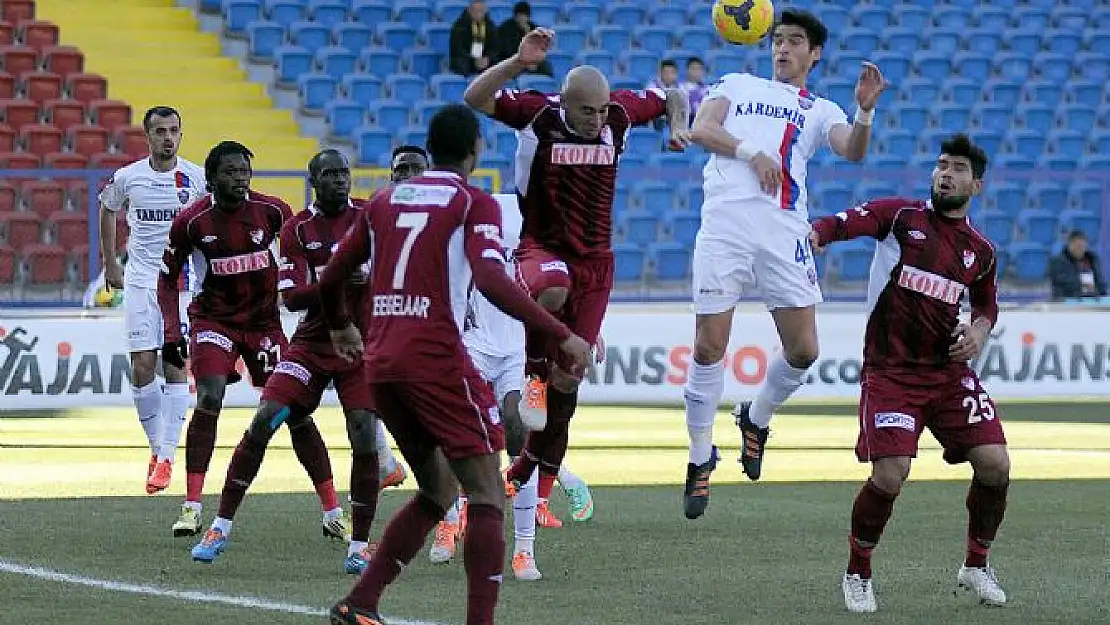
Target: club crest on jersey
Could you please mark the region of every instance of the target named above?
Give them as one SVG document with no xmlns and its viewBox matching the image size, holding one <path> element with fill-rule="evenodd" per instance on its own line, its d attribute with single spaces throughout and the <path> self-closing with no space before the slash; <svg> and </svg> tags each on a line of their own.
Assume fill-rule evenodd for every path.
<svg viewBox="0 0 1110 625">
<path fill-rule="evenodd" d="M 187 189 L 192 186 L 189 177 L 183 172 L 179 171 L 175 171 L 175 186 L 180 189 Z"/>
<path fill-rule="evenodd" d="M 322 247 L 321 243 L 317 241 L 313 241 L 306 244 L 306 250 L 314 250 L 318 249 Z"/>
<path fill-rule="evenodd" d="M 250 232 L 250 236 L 252 241 L 256 244 L 260 245 L 264 238 L 264 233 L 262 229 L 257 229 Z"/>
<path fill-rule="evenodd" d="M 611 145 L 553 144 L 551 152 L 551 164 L 558 165 L 614 165 L 616 157 L 615 148 Z"/>
<path fill-rule="evenodd" d="M 910 230 L 908 234 L 909 234 L 910 238 L 917 240 L 925 240 L 927 235 L 918 230 Z"/>
<path fill-rule="evenodd" d="M 177 196 L 181 204 L 187 204 L 190 197 L 189 191 L 186 189 L 178 189 Z"/>
<path fill-rule="evenodd" d="M 976 389 L 976 385 L 974 379 L 970 377 L 965 377 L 961 379 L 961 384 L 966 390 L 973 391 Z"/>
<path fill-rule="evenodd" d="M 800 107 L 804 110 L 808 110 L 812 109 L 815 103 L 815 97 L 807 91 L 802 91 L 799 95 L 798 101 Z"/>
<path fill-rule="evenodd" d="M 613 135 L 612 131 L 610 127 L 606 126 L 602 130 L 600 137 L 604 145 L 611 146 L 613 145 Z"/>
<path fill-rule="evenodd" d="M 908 265 L 903 265 L 897 281 L 898 286 L 944 302 L 951 305 L 958 304 L 965 288 L 963 284 L 921 269 Z"/>
<path fill-rule="evenodd" d="M 964 250 L 962 253 L 962 258 L 965 268 L 970 268 L 974 263 L 976 259 L 975 253 L 969 250 Z"/>
</svg>

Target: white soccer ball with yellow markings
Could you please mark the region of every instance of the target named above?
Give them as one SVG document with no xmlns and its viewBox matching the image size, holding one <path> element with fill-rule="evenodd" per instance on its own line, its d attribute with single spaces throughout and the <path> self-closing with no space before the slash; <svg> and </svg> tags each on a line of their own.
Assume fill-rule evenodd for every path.
<svg viewBox="0 0 1110 625">
<path fill-rule="evenodd" d="M 768 32 L 774 23 L 774 7 L 771 0 L 716 0 L 712 9 L 713 24 L 724 40 L 734 44 L 747 45 L 757 44 Z"/>
</svg>

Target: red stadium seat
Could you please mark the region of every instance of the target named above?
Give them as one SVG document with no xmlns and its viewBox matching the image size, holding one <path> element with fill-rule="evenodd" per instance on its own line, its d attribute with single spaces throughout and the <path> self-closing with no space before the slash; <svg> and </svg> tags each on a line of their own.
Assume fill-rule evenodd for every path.
<svg viewBox="0 0 1110 625">
<path fill-rule="evenodd" d="M 3 232 L 7 244 L 14 248 L 19 249 L 25 246 L 42 242 L 40 227 L 41 218 L 33 213 L 25 212 L 0 213 L 0 232 Z"/>
<path fill-rule="evenodd" d="M 51 100 L 44 103 L 43 107 L 46 120 L 64 131 L 73 126 L 84 124 L 86 120 L 86 111 L 85 106 L 82 102 L 73 100 Z"/>
<path fill-rule="evenodd" d="M 0 101 L 0 115 L 5 123 L 13 129 L 17 131 L 26 125 L 39 123 L 39 108 L 37 104 L 26 100 L 16 99 L 5 99 Z"/>
<path fill-rule="evenodd" d="M 88 158 L 82 155 L 62 152 L 54 152 L 44 156 L 43 161 L 44 167 L 54 169 L 85 169 L 88 165 Z"/>
<path fill-rule="evenodd" d="M 89 250 L 90 246 L 87 244 L 78 244 L 69 249 L 71 259 L 77 270 L 77 275 L 78 279 L 82 285 L 90 283 L 89 270 Z"/>
<path fill-rule="evenodd" d="M 16 82 L 15 77 L 5 72 L 0 72 L 0 99 L 11 99 L 15 97 L 16 92 L 15 88 Z"/>
<path fill-rule="evenodd" d="M 53 152 L 60 152 L 63 145 L 62 141 L 63 137 L 61 131 L 52 125 L 46 124 L 31 124 L 23 127 L 20 131 L 20 142 L 26 151 L 34 154 L 43 155 Z"/>
<path fill-rule="evenodd" d="M 107 86 L 106 79 L 98 74 L 79 73 L 68 76 L 66 80 L 66 90 L 72 99 L 87 103 L 93 100 L 104 99 L 107 97 Z"/>
<path fill-rule="evenodd" d="M 27 210 L 36 214 L 45 219 L 57 212 L 63 210 L 65 206 L 65 190 L 60 183 L 53 181 L 32 181 L 21 184 L 21 195 L 25 206 Z"/>
<path fill-rule="evenodd" d="M 59 211 L 50 215 L 49 220 L 53 227 L 54 240 L 56 244 L 68 250 L 77 245 L 88 244 L 89 240 L 89 227 L 87 213 L 74 211 Z"/>
<path fill-rule="evenodd" d="M 20 39 L 23 44 L 37 50 L 52 46 L 56 46 L 59 41 L 59 27 L 51 22 L 36 20 L 26 20 L 18 23 L 17 29 L 20 33 Z"/>
<path fill-rule="evenodd" d="M 2 16 L 3 20 L 14 24 L 24 20 L 32 20 L 35 16 L 35 5 L 34 0 L 4 0 L 0 5 L 2 5 Z"/>
<path fill-rule="evenodd" d="M 67 143 L 72 151 L 90 157 L 95 154 L 108 151 L 109 147 L 109 132 L 101 126 L 84 124 L 70 127 L 67 131 Z"/>
<path fill-rule="evenodd" d="M 17 195 L 15 187 L 7 181 L 0 182 L 0 213 L 9 212 L 14 211 L 16 207 Z"/>
<path fill-rule="evenodd" d="M 20 82 L 25 97 L 40 104 L 48 100 L 62 98 L 62 81 L 61 76 L 47 72 L 31 71 L 20 74 Z"/>
<path fill-rule="evenodd" d="M 124 154 L 116 154 L 103 152 L 91 157 L 89 166 L 94 169 L 115 170 L 129 164 L 135 160 Z"/>
<path fill-rule="evenodd" d="M 50 46 L 43 49 L 44 66 L 47 71 L 53 72 L 65 77 L 74 74 L 83 72 L 84 64 L 84 56 L 79 49 L 69 46 Z"/>
<path fill-rule="evenodd" d="M 66 282 L 67 274 L 67 257 L 66 252 L 61 246 L 46 244 L 34 244 L 21 249 L 28 286 L 46 286 L 61 285 Z"/>
<path fill-rule="evenodd" d="M 14 42 L 14 25 L 10 22 L 4 21 L 0 21 L 0 45 L 12 45 Z"/>
<path fill-rule="evenodd" d="M 92 121 L 112 131 L 121 126 L 131 125 L 131 107 L 124 102 L 113 100 L 97 100 L 89 103 L 90 115 Z"/>
<path fill-rule="evenodd" d="M 115 137 L 115 145 L 118 151 L 126 154 L 136 160 L 149 155 L 149 147 L 145 132 L 141 127 L 127 126 L 116 130 Z"/>
<path fill-rule="evenodd" d="M 12 248 L 0 243 L 0 287 L 13 285 L 15 281 L 16 269 L 15 253 Z"/>
<path fill-rule="evenodd" d="M 0 154 L 0 169 L 37 169 L 41 168 L 41 159 L 38 155 L 25 153 L 10 153 L 6 154 Z"/>
<path fill-rule="evenodd" d="M 28 71 L 34 71 L 38 69 L 38 55 L 36 51 L 30 48 L 19 45 L 5 45 L 0 47 L 0 60 L 2 60 L 4 71 L 17 76 Z"/>
<path fill-rule="evenodd" d="M 15 144 L 17 133 L 10 127 L 6 125 L 0 124 L 0 153 L 11 152 L 15 152 Z"/>
</svg>

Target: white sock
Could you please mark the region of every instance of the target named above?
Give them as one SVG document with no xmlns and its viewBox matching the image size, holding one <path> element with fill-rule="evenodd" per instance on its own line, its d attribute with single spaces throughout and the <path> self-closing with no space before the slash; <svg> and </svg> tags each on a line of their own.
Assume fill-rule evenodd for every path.
<svg viewBox="0 0 1110 625">
<path fill-rule="evenodd" d="M 179 444 L 186 419 L 186 415 L 191 403 L 188 383 L 166 383 L 162 398 L 162 430 L 160 442 L 159 460 L 166 460 L 174 462 L 176 450 Z"/>
<path fill-rule="evenodd" d="M 563 464 L 560 467 L 557 478 L 561 486 L 565 489 L 583 484 L 582 479 L 573 473 Z"/>
<path fill-rule="evenodd" d="M 348 556 L 357 554 L 368 547 L 368 543 L 359 541 L 349 541 Z"/>
<path fill-rule="evenodd" d="M 376 418 L 376 446 L 380 471 L 383 476 L 388 475 L 397 469 L 397 460 L 393 454 L 386 435 L 386 430 L 381 420 Z"/>
<path fill-rule="evenodd" d="M 774 412 L 802 385 L 807 369 L 797 369 L 788 363 L 780 351 L 770 361 L 765 379 L 752 403 L 750 411 L 750 418 L 753 424 L 761 428 L 767 428 Z"/>
<path fill-rule="evenodd" d="M 454 524 L 459 524 L 459 515 L 462 505 L 462 498 L 460 497 L 447 511 L 443 522 Z"/>
<path fill-rule="evenodd" d="M 133 394 L 133 399 L 140 422 L 146 434 L 151 451 L 155 454 L 159 454 L 159 449 L 162 430 L 162 390 L 160 382 L 156 379 L 142 387 L 132 386 Z"/>
<path fill-rule="evenodd" d="M 212 529 L 221 531 L 225 537 L 229 536 L 233 524 L 232 520 L 217 516 L 212 523 Z"/>
<path fill-rule="evenodd" d="M 202 510 L 202 506 L 201 502 L 185 501 L 183 503 L 183 507 L 196 511 L 199 514 Z"/>
<path fill-rule="evenodd" d="M 713 364 L 703 365 L 691 360 L 684 392 L 686 421 L 690 440 L 689 462 L 699 466 L 710 460 L 712 453 L 712 434 L 714 421 L 723 394 L 724 376 L 724 359 Z"/>
<path fill-rule="evenodd" d="M 523 551 L 534 555 L 534 543 L 536 532 L 536 523 L 535 512 L 538 500 L 538 469 L 535 469 L 530 478 L 521 488 L 512 501 L 514 529 L 514 553 L 518 553 Z"/>
</svg>

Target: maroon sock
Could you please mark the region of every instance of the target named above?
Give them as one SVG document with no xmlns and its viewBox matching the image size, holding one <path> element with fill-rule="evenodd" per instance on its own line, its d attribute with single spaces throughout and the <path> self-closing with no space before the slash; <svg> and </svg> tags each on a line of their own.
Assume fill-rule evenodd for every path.
<svg viewBox="0 0 1110 625">
<path fill-rule="evenodd" d="M 352 540 L 360 542 L 369 542 L 370 529 L 375 516 L 379 493 L 379 477 L 378 456 L 376 452 L 366 454 L 353 454 L 352 461 L 350 483 L 350 489 L 352 520 Z"/>
<path fill-rule="evenodd" d="M 522 484 L 528 481 L 536 468 L 539 464 L 539 460 L 533 449 L 542 446 L 543 436 L 544 432 L 530 432 L 526 439 L 525 448 L 512 464 L 506 472 L 506 476 L 510 481 L 514 480 Z"/>
<path fill-rule="evenodd" d="M 850 556 L 847 570 L 848 574 L 857 574 L 866 579 L 871 578 L 871 555 L 880 538 L 885 527 L 891 516 L 897 493 L 888 493 L 879 488 L 869 479 L 861 489 L 855 500 L 851 516 L 852 528 L 850 538 Z"/>
<path fill-rule="evenodd" d="M 319 485 L 331 481 L 333 477 L 328 450 L 317 427 L 312 419 L 309 418 L 300 423 L 290 425 L 290 436 L 296 456 L 306 471 L 314 485 Z"/>
<path fill-rule="evenodd" d="M 548 375 L 548 340 L 545 334 L 537 331 L 530 330 L 526 330 L 526 375 L 538 375 L 545 380 Z"/>
<path fill-rule="evenodd" d="M 444 517 L 446 512 L 434 502 L 419 494 L 394 515 L 384 530 L 379 548 L 369 566 L 351 591 L 346 600 L 354 606 L 377 612 L 382 591 L 400 574 L 403 567 L 411 561 L 423 546 L 427 536 Z"/>
<path fill-rule="evenodd" d="M 262 463 L 266 449 L 266 444 L 261 444 L 249 435 L 245 434 L 236 448 L 231 459 L 219 504 L 218 516 L 229 520 L 233 519 L 249 487 L 255 478 Z"/>
<path fill-rule="evenodd" d="M 212 411 L 201 408 L 195 408 L 192 414 L 186 435 L 186 473 L 205 474 L 208 469 L 214 450 L 216 439 L 219 411 Z"/>
<path fill-rule="evenodd" d="M 1007 503 L 1008 482 L 999 486 L 990 486 L 973 477 L 966 501 L 968 512 L 967 552 L 964 566 L 980 568 L 986 566 L 990 548 L 996 536 L 1003 519 Z"/>
<path fill-rule="evenodd" d="M 466 625 L 493 625 L 495 612 L 502 575 L 505 550 L 503 509 L 483 504 L 470 504 L 468 512 L 468 523 L 464 543 L 464 565 L 466 570 L 468 595 Z"/>
<path fill-rule="evenodd" d="M 550 387 L 548 394 L 548 424 L 545 430 L 547 437 L 546 444 L 543 450 L 538 453 L 541 463 L 541 472 L 556 474 L 565 457 L 568 446 L 570 421 L 574 414 L 577 406 L 577 391 L 567 394 Z"/>
</svg>

